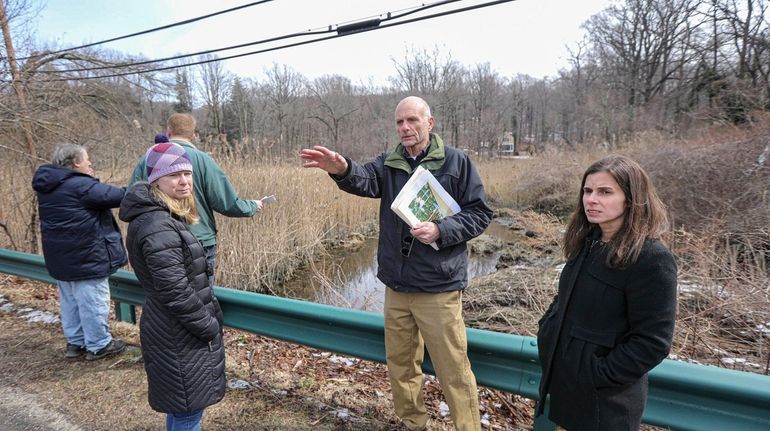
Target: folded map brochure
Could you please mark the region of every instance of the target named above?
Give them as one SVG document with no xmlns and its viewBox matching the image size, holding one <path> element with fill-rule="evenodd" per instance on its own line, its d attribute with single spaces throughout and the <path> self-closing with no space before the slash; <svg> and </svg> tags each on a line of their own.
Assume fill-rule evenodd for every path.
<svg viewBox="0 0 770 431">
<path fill-rule="evenodd" d="M 419 165 L 391 204 L 391 210 L 401 217 L 410 227 L 414 227 L 417 223 L 433 221 L 456 214 L 462 209 L 430 172 Z M 430 245 L 436 250 L 439 250 L 435 242 Z"/>
</svg>

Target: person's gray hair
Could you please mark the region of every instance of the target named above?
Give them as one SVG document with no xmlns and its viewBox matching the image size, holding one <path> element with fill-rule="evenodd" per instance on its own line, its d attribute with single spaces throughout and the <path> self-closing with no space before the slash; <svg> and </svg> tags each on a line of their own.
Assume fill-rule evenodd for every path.
<svg viewBox="0 0 770 431">
<path fill-rule="evenodd" d="M 429 106 L 427 102 L 423 98 L 416 96 L 408 96 L 403 99 L 398 103 L 397 107 L 404 103 L 413 103 L 417 105 L 421 110 L 425 118 L 431 118 L 431 111 Z"/>
<path fill-rule="evenodd" d="M 64 144 L 57 144 L 54 149 L 52 154 L 51 163 L 55 165 L 71 168 L 73 168 L 75 164 L 82 161 L 86 153 L 86 149 L 82 146 L 75 144 L 66 143 Z"/>
</svg>

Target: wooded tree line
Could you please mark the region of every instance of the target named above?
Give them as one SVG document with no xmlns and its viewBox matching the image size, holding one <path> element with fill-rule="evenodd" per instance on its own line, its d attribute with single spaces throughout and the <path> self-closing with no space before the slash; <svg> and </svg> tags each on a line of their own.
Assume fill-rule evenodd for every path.
<svg viewBox="0 0 770 431">
<path fill-rule="evenodd" d="M 262 78 L 233 76 L 219 61 L 167 70 L 127 75 L 155 68 L 157 64 L 135 65 L 136 59 L 97 47 L 61 52 L 37 45 L 28 30 L 36 13 L 30 0 L 4 0 L 3 27 L 5 49 L 0 64 L 4 78 L 0 90 L 0 131 L 6 146 L 31 156 L 32 165 L 47 157 L 51 143 L 69 141 L 112 148 L 109 158 L 116 163 L 146 147 L 171 111 L 193 111 L 199 119 L 201 139 L 208 149 L 280 159 L 294 157 L 299 148 L 314 144 L 325 144 L 355 158 L 369 157 L 396 143 L 392 122 L 394 104 L 407 93 L 427 98 L 438 121 L 436 130 L 449 144 L 492 155 L 506 132 L 511 132 L 521 148 L 528 147 L 535 151 L 549 144 L 573 146 L 588 143 L 614 145 L 637 132 L 654 129 L 678 134 L 703 121 L 748 122 L 752 111 L 770 109 L 770 31 L 767 0 L 619 0 L 584 23 L 586 38 L 570 47 L 569 63 L 555 77 L 501 76 L 490 63 L 466 65 L 451 57 L 451 49 L 408 50 L 402 58 L 393 59 L 394 72 L 388 85 L 359 84 L 338 73 L 309 80 L 289 65 L 275 64 L 266 67 Z M 506 44 L 533 42 L 495 40 L 503 50 Z M 317 49 L 335 49 L 332 42 Z M 211 55 L 193 61 L 217 60 Z"/>
</svg>

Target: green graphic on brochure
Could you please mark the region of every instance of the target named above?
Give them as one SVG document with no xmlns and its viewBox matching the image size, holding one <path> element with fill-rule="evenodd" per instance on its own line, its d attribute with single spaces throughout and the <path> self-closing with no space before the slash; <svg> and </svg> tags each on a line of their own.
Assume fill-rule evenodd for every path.
<svg viewBox="0 0 770 431">
<path fill-rule="evenodd" d="M 429 183 L 426 183 L 417 193 L 413 200 L 409 204 L 408 206 L 417 219 L 423 222 L 433 221 L 441 218 L 441 209 L 431 188 Z"/>
<path fill-rule="evenodd" d="M 461 209 L 455 200 L 447 192 L 433 175 L 421 166 L 418 166 L 409 179 L 399 192 L 390 207 L 401 219 L 411 227 L 421 222 L 432 222 L 458 213 Z M 429 245 L 435 250 L 439 249 L 438 245 L 434 242 Z"/>
</svg>

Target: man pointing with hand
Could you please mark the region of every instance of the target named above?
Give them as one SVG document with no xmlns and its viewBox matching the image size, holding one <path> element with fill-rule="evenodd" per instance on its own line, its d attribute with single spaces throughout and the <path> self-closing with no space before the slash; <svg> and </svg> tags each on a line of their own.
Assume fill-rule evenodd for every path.
<svg viewBox="0 0 770 431">
<path fill-rule="evenodd" d="M 396 107 L 395 122 L 400 143 L 393 151 L 384 153 L 368 163 L 360 164 L 322 146 L 302 150 L 301 157 L 305 160 L 304 167 L 322 169 L 329 174 L 341 190 L 360 196 L 380 199 L 378 258 L 378 278 L 387 286 L 384 307 L 386 357 L 396 413 L 410 430 L 426 429 L 428 417 L 423 398 L 423 376 L 421 368 L 426 347 L 449 406 L 456 430 L 480 430 L 480 421 L 477 388 L 467 355 L 466 330 L 462 316 L 462 292 L 467 285 L 467 241 L 481 234 L 491 221 L 492 211 L 488 205 L 479 175 L 467 155 L 457 149 L 445 146 L 441 138 L 431 131 L 435 123 L 427 103 L 422 98 L 411 96 L 402 100 Z M 436 221 L 419 223 L 411 228 L 390 210 L 390 206 L 418 165 L 430 171 L 461 208 L 459 213 Z M 429 245 L 434 242 L 438 245 L 438 252 Z"/>
</svg>

